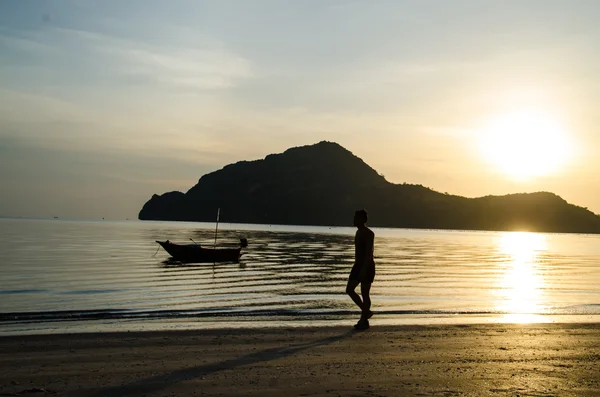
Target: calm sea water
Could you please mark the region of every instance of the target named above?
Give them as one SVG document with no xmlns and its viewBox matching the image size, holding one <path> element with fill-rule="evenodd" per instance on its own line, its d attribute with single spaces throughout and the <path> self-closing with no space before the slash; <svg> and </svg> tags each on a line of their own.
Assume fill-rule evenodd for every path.
<svg viewBox="0 0 600 397">
<path fill-rule="evenodd" d="M 167 262 L 168 256 L 154 241 L 158 239 L 186 243 L 191 239 L 202 244 L 213 245 L 214 225 L 201 223 L 0 219 L 0 334 L 177 328 L 302 326 L 352 324 L 359 314 L 343 291 L 353 260 L 353 228 L 306 227 L 220 224 L 218 246 L 235 246 L 241 237 L 247 237 L 250 243 L 240 263 L 180 265 Z M 372 290 L 374 316 L 372 324 L 472 323 L 493 321 L 524 322 L 562 321 L 573 322 L 599 321 L 600 317 L 600 236 L 592 235 L 410 230 L 373 228 L 376 234 L 375 253 L 377 275 Z"/>
</svg>

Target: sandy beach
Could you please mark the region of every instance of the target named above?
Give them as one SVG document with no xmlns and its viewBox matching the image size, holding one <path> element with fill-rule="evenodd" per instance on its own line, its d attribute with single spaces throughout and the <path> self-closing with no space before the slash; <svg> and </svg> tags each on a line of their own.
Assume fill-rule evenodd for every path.
<svg viewBox="0 0 600 397">
<path fill-rule="evenodd" d="M 358 396 L 441 395 L 600 396 L 600 326 L 596 324 L 555 324 L 513 325 L 491 324 L 460 326 L 410 326 L 376 327 L 360 332 L 345 328 L 296 328 L 253 330 L 221 330 L 22 336 L 0 337 L 0 395 L 107 396 Z"/>
</svg>

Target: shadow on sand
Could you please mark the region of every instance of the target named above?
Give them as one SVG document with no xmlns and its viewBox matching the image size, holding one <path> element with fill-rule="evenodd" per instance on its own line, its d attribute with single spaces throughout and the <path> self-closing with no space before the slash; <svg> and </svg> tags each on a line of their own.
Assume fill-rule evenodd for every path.
<svg viewBox="0 0 600 397">
<path fill-rule="evenodd" d="M 293 346 L 273 348 L 217 363 L 204 365 L 178 370 L 173 372 L 139 380 L 124 385 L 100 389 L 90 393 L 83 394 L 90 397 L 108 397 L 141 396 L 151 392 L 156 392 L 171 386 L 182 381 L 205 376 L 221 371 L 235 368 L 241 366 L 264 362 L 286 357 L 304 350 L 329 344 L 340 341 L 358 331 L 350 330 L 339 335 L 319 340 L 309 342 Z"/>
</svg>

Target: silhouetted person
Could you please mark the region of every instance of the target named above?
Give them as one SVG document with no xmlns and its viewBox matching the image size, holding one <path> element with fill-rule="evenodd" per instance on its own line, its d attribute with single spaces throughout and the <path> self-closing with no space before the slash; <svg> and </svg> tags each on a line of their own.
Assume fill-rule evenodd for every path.
<svg viewBox="0 0 600 397">
<path fill-rule="evenodd" d="M 373 257 L 374 243 L 374 233 L 365 225 L 368 218 L 366 210 L 357 210 L 354 216 L 354 224 L 358 229 L 355 236 L 355 262 L 351 271 L 346 289 L 346 292 L 359 307 L 362 311 L 361 318 L 355 326 L 358 329 L 366 329 L 370 326 L 368 319 L 374 314 L 371 310 L 370 289 L 375 276 L 375 265 Z M 354 291 L 359 283 L 361 286 L 361 292 L 362 298 Z"/>
</svg>

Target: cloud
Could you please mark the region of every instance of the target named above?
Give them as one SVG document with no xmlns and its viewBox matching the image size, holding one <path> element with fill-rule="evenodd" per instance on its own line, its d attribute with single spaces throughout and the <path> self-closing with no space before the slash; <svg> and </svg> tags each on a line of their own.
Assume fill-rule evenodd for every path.
<svg viewBox="0 0 600 397">
<path fill-rule="evenodd" d="M 234 87 L 239 80 L 251 77 L 250 67 L 247 61 L 223 50 L 202 50 L 188 49 L 170 53 L 153 49 L 121 49 L 114 50 L 125 62 L 123 72 L 134 75 L 143 75 L 160 83 L 195 89 L 217 89 Z"/>
<path fill-rule="evenodd" d="M 65 66 L 72 70 L 74 75 L 84 72 L 90 77 L 103 77 L 107 72 L 129 78 L 141 78 L 164 86 L 178 89 L 203 90 L 228 89 L 234 87 L 242 80 L 251 78 L 254 74 L 249 61 L 227 49 L 223 43 L 213 39 L 200 37 L 193 44 L 189 42 L 185 45 L 174 43 L 161 45 L 121 38 L 101 33 L 69 28 L 50 27 L 40 31 L 12 31 L 8 34 L 0 34 L 0 44 L 30 57 L 35 55 L 48 68 L 56 70 L 58 65 Z M 77 65 L 85 65 L 85 70 L 77 69 Z M 94 80 L 88 82 L 94 85 Z"/>
<path fill-rule="evenodd" d="M 52 49 L 52 45 L 46 43 L 42 43 L 34 39 L 26 37 L 22 37 L 10 35 L 2 34 L 0 32 L 0 46 L 1 46 L 14 51 L 19 51 L 33 53 L 50 53 Z"/>
<path fill-rule="evenodd" d="M 162 46 L 118 38 L 96 33 L 79 30 L 65 29 L 59 29 L 60 33 L 66 35 L 72 35 L 80 38 L 82 45 L 93 50 L 108 62 L 103 65 L 119 73 L 131 76 L 143 76 L 160 84 L 199 90 L 225 89 L 235 87 L 240 80 L 247 79 L 253 76 L 252 69 L 248 60 L 227 50 L 223 44 L 213 40 L 205 39 L 197 46 L 179 47 L 175 45 L 169 46 Z"/>
<path fill-rule="evenodd" d="M 0 62 L 0 135 L 16 135 L 31 141 L 32 145 L 76 151 L 100 152 L 104 150 L 128 151 L 162 156 L 175 150 L 181 156 L 200 162 L 210 159 L 214 160 L 226 149 L 218 150 L 223 138 L 215 139 L 206 133 L 214 119 L 214 114 L 227 114 L 218 96 L 254 75 L 249 61 L 225 48 L 224 43 L 188 30 L 174 29 L 176 36 L 186 35 L 195 38 L 184 43 L 157 44 L 79 29 L 47 27 L 42 30 L 3 30 L 0 34 L 0 42 L 11 49 L 12 62 Z M 162 25 L 165 34 L 169 35 L 169 29 Z"/>
</svg>

